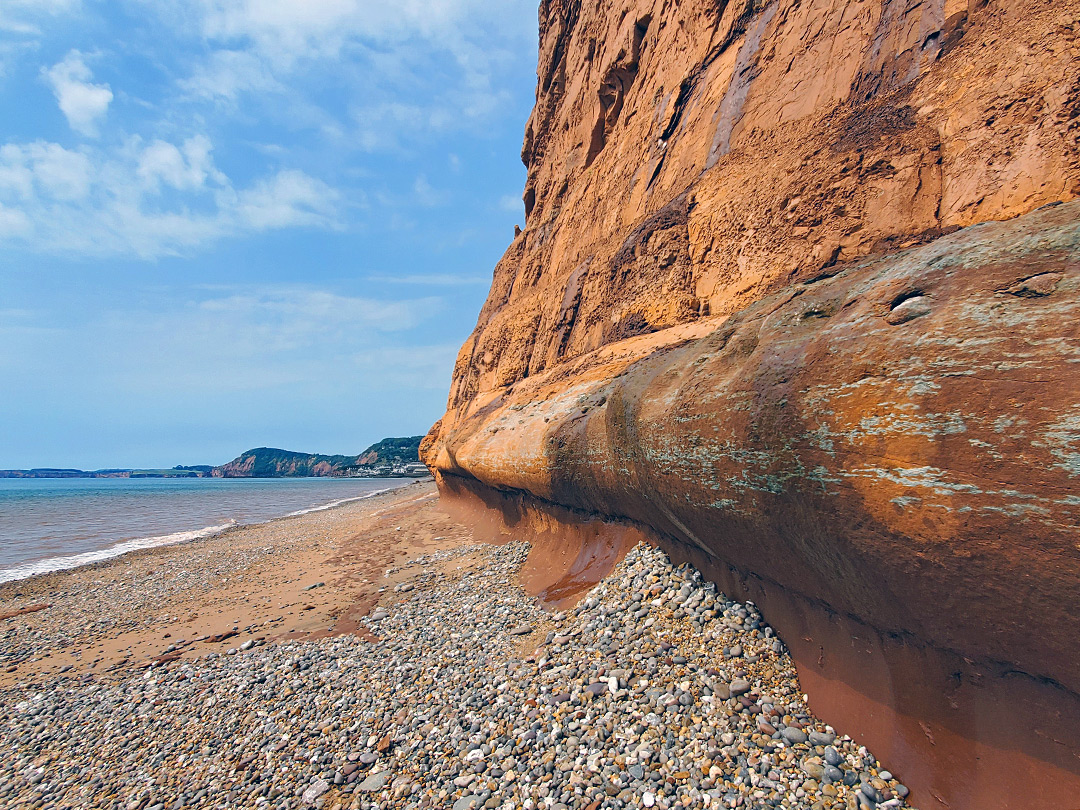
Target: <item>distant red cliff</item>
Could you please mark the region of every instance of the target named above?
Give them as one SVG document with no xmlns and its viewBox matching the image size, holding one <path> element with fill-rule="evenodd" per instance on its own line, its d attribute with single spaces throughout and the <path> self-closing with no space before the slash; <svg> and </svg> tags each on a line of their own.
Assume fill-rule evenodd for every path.
<svg viewBox="0 0 1080 810">
<path fill-rule="evenodd" d="M 418 451 L 422 436 L 402 438 L 387 438 L 371 446 L 358 456 L 310 454 L 265 447 L 246 451 L 229 463 L 213 468 L 210 474 L 214 477 L 236 478 L 241 477 L 337 477 L 354 475 L 391 474 L 409 475 L 419 471 Z"/>
</svg>

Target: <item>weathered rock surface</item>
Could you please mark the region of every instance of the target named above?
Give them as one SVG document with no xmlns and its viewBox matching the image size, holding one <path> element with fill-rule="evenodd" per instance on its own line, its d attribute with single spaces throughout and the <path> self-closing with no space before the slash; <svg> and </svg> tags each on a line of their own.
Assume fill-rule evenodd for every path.
<svg viewBox="0 0 1080 810">
<path fill-rule="evenodd" d="M 474 413 L 465 412 L 440 445 L 436 463 L 442 474 L 469 477 L 494 487 L 521 491 L 590 514 L 624 517 L 828 604 L 834 610 L 966 655 L 1003 660 L 1080 692 L 1080 671 L 1073 667 L 1080 622 L 1074 590 L 1080 580 L 1080 205 L 1072 202 L 1011 221 L 976 226 L 895 256 L 861 261 L 825 279 L 771 295 L 734 316 L 698 324 L 704 334 L 692 339 L 677 329 L 619 344 L 624 354 L 602 351 L 520 382 Z M 1032 633 L 1032 612 L 1046 625 Z M 1046 281 L 1046 295 L 1029 292 Z"/>
<path fill-rule="evenodd" d="M 447 413 L 420 448 L 446 493 L 480 501 L 507 521 L 597 537 L 591 518 L 628 522 L 708 572 L 729 591 L 757 599 L 791 648 L 805 686 L 824 717 L 864 728 L 867 742 L 901 764 L 921 806 L 1018 807 L 1080 796 L 1080 450 L 1080 203 L 1067 202 L 1080 195 L 1080 3 L 795 3 L 616 2 L 591 6 L 565 1 L 541 3 L 538 97 L 525 138 L 527 223 L 499 264 L 476 330 L 459 355 Z"/>
</svg>

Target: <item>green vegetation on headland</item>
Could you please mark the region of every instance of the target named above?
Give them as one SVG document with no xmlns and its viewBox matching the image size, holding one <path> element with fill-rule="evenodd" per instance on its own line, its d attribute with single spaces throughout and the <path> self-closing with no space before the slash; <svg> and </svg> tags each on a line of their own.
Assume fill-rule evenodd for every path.
<svg viewBox="0 0 1080 810">
<path fill-rule="evenodd" d="M 0 470 L 0 478 L 196 478 L 211 477 L 234 478 L 311 477 L 424 477 L 429 474 L 426 467 L 418 461 L 419 446 L 422 437 L 387 438 L 371 446 L 357 456 L 311 454 L 264 447 L 249 450 L 226 464 L 218 466 L 203 465 L 179 466 L 169 469 L 105 469 L 92 471 L 58 468 L 40 468 L 25 470 Z"/>
</svg>

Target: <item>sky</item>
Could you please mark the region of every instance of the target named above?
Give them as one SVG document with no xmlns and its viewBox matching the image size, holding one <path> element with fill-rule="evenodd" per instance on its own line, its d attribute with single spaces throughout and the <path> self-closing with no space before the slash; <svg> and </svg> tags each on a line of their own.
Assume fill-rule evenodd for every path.
<svg viewBox="0 0 1080 810">
<path fill-rule="evenodd" d="M 50 0 L 0 0 L 0 467 L 155 467 L 228 461 L 247 448 L 265 445 L 310 452 L 356 454 L 381 437 L 423 434 L 444 411 L 455 353 L 474 326 L 496 262 L 523 221 L 521 146 L 524 126 L 535 98 L 537 0 Z"/>
</svg>

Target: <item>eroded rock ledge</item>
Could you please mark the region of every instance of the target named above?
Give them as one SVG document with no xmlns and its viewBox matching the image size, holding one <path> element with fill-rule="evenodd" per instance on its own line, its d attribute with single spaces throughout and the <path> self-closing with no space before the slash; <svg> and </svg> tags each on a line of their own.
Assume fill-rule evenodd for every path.
<svg viewBox="0 0 1080 810">
<path fill-rule="evenodd" d="M 731 316 L 617 343 L 450 411 L 424 447 L 446 493 L 480 497 L 517 524 L 530 510 L 555 515 L 563 526 L 591 516 L 632 523 L 713 576 L 736 595 L 758 601 L 791 648 L 815 707 L 826 719 L 864 729 L 868 742 L 907 768 L 903 777 L 928 800 L 936 794 L 952 807 L 1020 807 L 1038 796 L 1061 801 L 1080 792 L 1080 649 L 1080 547 L 1080 202 L 1049 207 L 1009 222 L 977 225 L 893 256 L 854 263 L 829 277 L 791 287 Z M 503 499 L 521 503 L 507 514 Z"/>
</svg>

